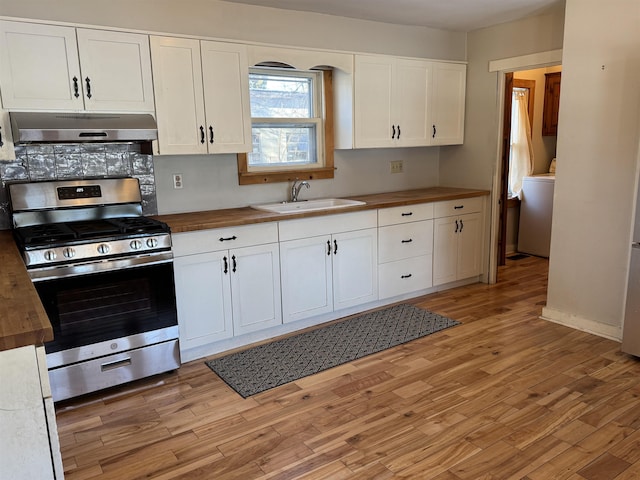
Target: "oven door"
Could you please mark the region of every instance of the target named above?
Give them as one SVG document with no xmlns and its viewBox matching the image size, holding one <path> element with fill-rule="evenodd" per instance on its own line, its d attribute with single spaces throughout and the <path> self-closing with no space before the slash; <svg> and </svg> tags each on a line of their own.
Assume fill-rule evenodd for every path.
<svg viewBox="0 0 640 480">
<path fill-rule="evenodd" d="M 35 286 L 51 322 L 54 334 L 54 340 L 45 344 L 49 369 L 162 342 L 168 340 L 177 339 L 177 317 L 172 259 L 113 271 L 102 271 L 90 274 L 35 281 Z"/>
</svg>

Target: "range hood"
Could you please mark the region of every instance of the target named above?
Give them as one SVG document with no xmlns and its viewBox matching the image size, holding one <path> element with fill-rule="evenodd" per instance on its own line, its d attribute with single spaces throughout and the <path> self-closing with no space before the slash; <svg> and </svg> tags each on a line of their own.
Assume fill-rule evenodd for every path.
<svg viewBox="0 0 640 480">
<path fill-rule="evenodd" d="M 87 142 L 148 141 L 157 139 L 157 126 L 152 114 L 112 114 L 35 112 L 10 112 L 11 125 L 15 144 L 51 142 Z"/>
</svg>

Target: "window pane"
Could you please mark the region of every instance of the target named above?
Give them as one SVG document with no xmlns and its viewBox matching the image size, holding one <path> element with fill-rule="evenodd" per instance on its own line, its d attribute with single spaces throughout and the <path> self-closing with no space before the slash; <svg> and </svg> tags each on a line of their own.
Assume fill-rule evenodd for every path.
<svg viewBox="0 0 640 480">
<path fill-rule="evenodd" d="M 248 155 L 248 166 L 263 166 L 309 164 L 316 164 L 316 124 L 302 125 L 268 125 L 262 126 L 254 123 L 252 130 L 253 152 Z"/>
<path fill-rule="evenodd" d="M 253 118 L 309 118 L 313 117 L 312 82 L 311 77 L 282 75 L 263 73 L 250 73 L 249 78 L 251 114 Z"/>
</svg>

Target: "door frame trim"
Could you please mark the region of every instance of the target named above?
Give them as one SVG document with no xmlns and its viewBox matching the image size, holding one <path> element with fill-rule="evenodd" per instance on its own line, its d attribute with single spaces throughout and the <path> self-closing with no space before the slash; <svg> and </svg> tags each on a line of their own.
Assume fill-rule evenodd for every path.
<svg viewBox="0 0 640 480">
<path fill-rule="evenodd" d="M 497 132 L 502 132 L 504 125 L 504 116 L 505 74 L 510 72 L 540 68 L 562 64 L 562 49 L 558 49 L 521 56 L 495 60 L 489 62 L 489 73 L 497 73 Z M 495 284 L 497 280 L 498 261 L 499 217 L 500 186 L 502 166 L 502 133 L 496 135 L 496 150 L 493 179 L 492 183 L 491 204 L 490 244 L 489 257 L 488 284 Z"/>
</svg>

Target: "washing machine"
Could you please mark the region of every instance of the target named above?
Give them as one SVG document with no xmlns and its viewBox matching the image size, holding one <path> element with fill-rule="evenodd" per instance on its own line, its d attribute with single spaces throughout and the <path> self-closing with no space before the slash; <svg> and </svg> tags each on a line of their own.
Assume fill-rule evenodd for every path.
<svg viewBox="0 0 640 480">
<path fill-rule="evenodd" d="M 524 177 L 522 189 L 520 208 L 518 239 L 518 251 L 542 257 L 549 257 L 555 179 L 555 174 L 542 174 Z"/>
</svg>

